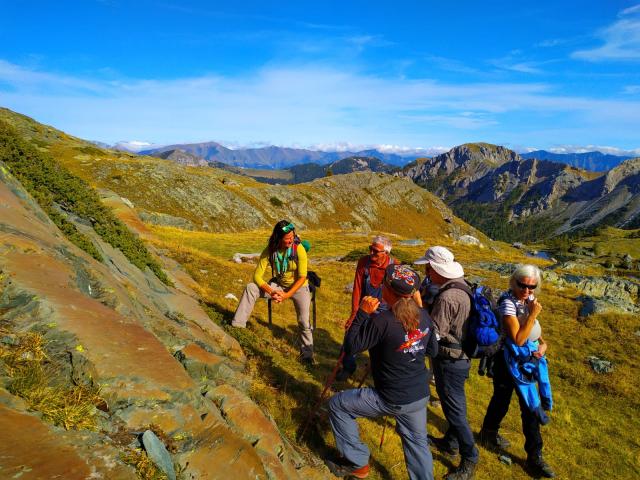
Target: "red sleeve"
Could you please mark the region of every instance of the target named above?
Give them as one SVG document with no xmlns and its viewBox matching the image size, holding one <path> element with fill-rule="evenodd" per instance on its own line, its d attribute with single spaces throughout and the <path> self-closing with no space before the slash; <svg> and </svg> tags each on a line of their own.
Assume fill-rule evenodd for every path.
<svg viewBox="0 0 640 480">
<path fill-rule="evenodd" d="M 365 265 L 368 257 L 362 257 L 358 262 L 356 269 L 354 280 L 352 296 L 352 305 L 351 318 L 354 318 L 359 308 L 360 303 L 361 299 Z"/>
</svg>

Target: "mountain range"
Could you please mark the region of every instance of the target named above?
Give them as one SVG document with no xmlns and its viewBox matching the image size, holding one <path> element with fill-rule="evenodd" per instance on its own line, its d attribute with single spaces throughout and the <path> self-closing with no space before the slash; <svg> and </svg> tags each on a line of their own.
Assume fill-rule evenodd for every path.
<svg viewBox="0 0 640 480">
<path fill-rule="evenodd" d="M 323 176 L 363 170 L 406 177 L 440 197 L 459 217 L 495 239 L 528 241 L 569 233 L 589 231 L 602 225 L 630 228 L 640 227 L 640 159 L 629 159 L 606 172 L 594 172 L 573 167 L 564 163 L 526 158 L 507 148 L 484 143 L 460 145 L 434 158 L 418 158 L 402 169 L 396 169 L 370 156 L 356 157 L 328 164 L 300 165 L 288 171 L 269 171 L 282 177 L 270 183 L 293 183 Z M 1 115 L 41 148 L 54 148 L 64 163 L 91 184 L 117 191 L 142 207 L 141 215 L 150 221 L 191 225 L 195 228 L 240 230 L 269 225 L 272 219 L 256 210 L 256 205 L 284 203 L 300 213 L 299 221 L 305 223 L 311 218 L 324 217 L 318 210 L 316 195 L 310 192 L 302 196 L 286 194 L 276 186 L 266 194 L 264 183 L 257 183 L 242 193 L 234 186 L 253 181 L 234 172 L 246 173 L 246 169 L 228 167 L 226 163 L 203 159 L 204 147 L 196 153 L 167 148 L 155 154 L 165 156 L 166 160 L 101 149 L 83 140 L 65 141 L 73 137 L 7 110 L 0 110 Z M 336 178 L 341 188 L 356 199 L 363 194 L 354 190 L 360 183 Z M 170 168 L 171 165 L 202 165 L 202 173 Z M 228 155 L 234 152 L 216 144 L 205 144 Z M 239 207 L 251 212 L 241 218 L 233 214 Z M 163 202 L 152 201 L 151 196 L 163 192 Z M 170 193 L 163 185 L 180 185 Z M 360 215 L 351 222 L 362 223 L 364 217 Z M 359 211 L 354 203 L 351 213 Z M 369 221 L 365 221 L 369 228 L 375 228 Z M 273 148 L 258 150 L 275 152 Z M 158 210 L 159 205 L 167 208 Z"/>
<path fill-rule="evenodd" d="M 615 167 L 624 161 L 635 157 L 626 155 L 618 155 L 606 154 L 598 151 L 594 151 L 578 153 L 555 153 L 543 150 L 539 150 L 521 154 L 521 157 L 527 159 L 534 159 L 554 161 L 568 164 L 578 168 L 594 171 L 605 171 Z"/>
<path fill-rule="evenodd" d="M 456 214 L 491 237 L 506 240 L 532 240 L 561 234 L 589 231 L 601 225 L 611 225 L 623 228 L 635 228 L 640 225 L 640 159 L 628 159 L 605 172 L 595 172 L 575 167 L 562 162 L 527 158 L 505 147 L 482 143 L 461 145 L 435 157 L 417 159 L 402 169 L 389 165 L 374 157 L 353 156 L 324 165 L 313 163 L 300 164 L 281 170 L 257 170 L 231 167 L 221 162 L 215 164 L 190 153 L 179 150 L 171 150 L 155 154 L 179 163 L 197 166 L 209 165 L 251 177 L 261 182 L 275 184 L 291 184 L 308 182 L 322 177 L 361 171 L 380 172 L 408 177 L 444 200 Z M 612 157 L 600 154 L 592 157 L 585 155 L 578 158 L 589 159 Z"/>
<path fill-rule="evenodd" d="M 386 153 L 376 149 L 370 149 L 358 151 L 323 151 L 272 146 L 258 148 L 230 149 L 216 142 L 180 144 L 145 149 L 140 147 L 141 142 L 121 142 L 112 148 L 146 155 L 161 156 L 168 151 L 179 150 L 192 154 L 209 162 L 215 161 L 232 166 L 244 168 L 271 169 L 285 169 L 298 165 L 313 163 L 320 165 L 325 165 L 349 157 L 374 157 L 391 166 L 404 166 L 419 158 L 425 158 L 427 155 Z M 622 162 L 634 157 L 630 155 L 615 155 L 594 151 L 578 153 L 556 153 L 543 150 L 537 150 L 520 154 L 523 159 L 531 159 L 548 160 L 564 163 L 582 169 L 594 171 L 605 171 L 615 167 Z M 105 148 L 105 144 L 94 142 L 99 146 Z"/>
<path fill-rule="evenodd" d="M 417 155 L 403 156 L 391 153 L 385 153 L 374 149 L 355 152 L 330 152 L 271 146 L 259 148 L 238 149 L 232 150 L 216 142 L 207 142 L 203 143 L 180 144 L 145 150 L 138 152 L 142 155 L 158 156 L 168 151 L 179 150 L 193 154 L 208 161 L 217 161 L 232 166 L 247 168 L 276 169 L 282 169 L 301 164 L 313 163 L 324 165 L 344 158 L 356 156 L 365 157 L 375 157 L 386 163 L 397 166 L 401 166 L 418 157 Z"/>
<path fill-rule="evenodd" d="M 441 198 L 462 218 L 494 238 L 506 240 L 533 240 L 566 233 L 591 230 L 601 225 L 611 225 L 622 228 L 638 228 L 640 224 L 640 158 L 629 159 L 606 172 L 593 172 L 573 167 L 564 163 L 524 158 L 515 152 L 500 146 L 479 143 L 462 145 L 434 158 L 417 161 L 404 168 L 402 173 Z"/>
</svg>

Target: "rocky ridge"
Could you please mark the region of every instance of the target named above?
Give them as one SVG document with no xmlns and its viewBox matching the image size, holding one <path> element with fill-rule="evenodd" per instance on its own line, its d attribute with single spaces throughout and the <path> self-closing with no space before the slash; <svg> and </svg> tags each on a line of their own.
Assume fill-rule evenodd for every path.
<svg viewBox="0 0 640 480">
<path fill-rule="evenodd" d="M 442 201 L 407 179 L 380 173 L 364 172 L 320 178 L 308 183 L 286 186 L 264 184 L 228 171 L 212 168 L 187 167 L 149 157 L 122 158 L 75 154 L 71 157 L 63 155 L 57 157 L 72 172 L 99 188 L 109 189 L 130 200 L 146 221 L 163 225 L 170 225 L 218 232 L 268 229 L 281 218 L 290 218 L 295 224 L 305 228 L 322 228 L 345 229 L 363 232 L 397 230 L 398 234 L 415 235 L 423 229 L 438 229 L 455 237 L 467 233 L 477 237 L 480 233 L 457 219 Z"/>
<path fill-rule="evenodd" d="M 514 152 L 503 147 L 484 144 L 468 144 L 455 148 L 444 154 L 406 167 L 402 173 L 442 198 L 459 215 L 471 223 L 482 228 L 484 221 L 485 232 L 499 234 L 495 226 L 506 219 L 514 224 L 542 222 L 547 226 L 544 232 L 538 231 L 533 234 L 559 234 L 575 230 L 592 228 L 602 224 L 628 228 L 640 226 L 640 159 L 629 159 L 605 173 L 588 172 L 560 163 L 533 159 L 524 159 Z M 531 229 L 521 229 L 526 236 Z"/>
<path fill-rule="evenodd" d="M 0 322 L 3 350 L 19 343 L 26 332 L 37 332 L 43 339 L 48 361 L 55 366 L 64 384 L 97 387 L 103 400 L 100 411 L 93 408 L 91 415 L 97 418 L 98 430 L 66 430 L 45 422 L 28 402 L 12 394 L 11 371 L 0 367 L 0 457 L 0 476 L 28 478 L 137 478 L 136 471 L 122 460 L 124 447 L 114 440 L 125 431 L 136 445 L 136 435 L 152 423 L 174 441 L 173 461 L 185 478 L 316 478 L 324 473 L 306 466 L 270 420 L 247 396 L 248 378 L 243 375 L 245 356 L 238 343 L 208 317 L 199 305 L 194 282 L 173 260 L 158 257 L 175 288 L 164 285 L 150 270 L 140 271 L 117 250 L 102 241 L 89 225 L 76 223 L 98 248 L 106 261 L 101 264 L 69 242 L 16 180 L 0 164 Z M 116 194 L 103 192 L 104 201 L 143 236 L 150 234 L 132 209 Z M 230 413 L 240 407 L 245 414 L 239 416 Z"/>
<path fill-rule="evenodd" d="M 403 171 L 418 184 L 425 185 L 437 195 L 448 200 L 450 196 L 457 197 L 464 194 L 467 187 L 483 177 L 495 168 L 519 158 L 516 153 L 504 147 L 481 143 L 479 144 L 465 144 L 454 148 L 447 152 L 422 162 L 408 165 Z"/>
</svg>

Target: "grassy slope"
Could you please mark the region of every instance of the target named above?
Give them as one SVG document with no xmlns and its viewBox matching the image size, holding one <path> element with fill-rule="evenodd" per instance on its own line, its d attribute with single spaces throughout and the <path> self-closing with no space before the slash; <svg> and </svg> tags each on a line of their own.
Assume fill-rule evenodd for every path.
<svg viewBox="0 0 640 480">
<path fill-rule="evenodd" d="M 635 413 L 640 406 L 636 396 L 640 348 L 634 332 L 640 328 L 639 319 L 620 315 L 601 315 L 590 318 L 587 324 L 577 322 L 578 303 L 573 299 L 579 292 L 560 292 L 545 287 L 541 296 L 544 309 L 541 319 L 550 347 L 549 355 L 555 402 L 552 424 L 543 428 L 546 457 L 563 478 L 581 479 L 600 478 L 635 478 L 640 464 L 637 435 L 640 421 Z M 337 357 L 343 333 L 342 324 L 350 309 L 350 296 L 343 288 L 352 281 L 354 264 L 338 262 L 334 259 L 368 243 L 368 237 L 346 236 L 336 231 L 303 231 L 303 236 L 313 241 L 310 256 L 313 268 L 322 277 L 323 283 L 318 295 L 318 329 L 314 332 L 319 365 L 310 371 L 297 364 L 295 315 L 290 305 L 274 306 L 274 329 L 267 328 L 266 302 L 258 302 L 247 331 L 231 331 L 241 342 L 250 355 L 249 369 L 256 375 L 252 396 L 271 413 L 289 438 L 295 438 Z M 229 320 L 237 303 L 224 297 L 227 292 L 241 296 L 243 286 L 251 277 L 254 267 L 248 264 L 236 265 L 229 260 L 234 252 L 257 252 L 263 247 L 268 231 L 226 235 L 182 231 L 168 228 L 155 228 L 158 246 L 165 248 L 186 266 L 202 287 L 201 293 L 211 307 L 214 318 L 223 322 Z M 509 467 L 499 462 L 496 454 L 481 448 L 482 463 L 476 478 L 528 478 L 521 465 L 524 460 L 523 442 L 517 403 L 515 397 L 502 433 L 515 445 L 508 451 L 516 463 Z M 388 428 L 383 449 L 377 449 L 383 422 L 363 420 L 361 424 L 364 439 L 372 448 L 373 478 L 406 478 L 399 438 Z M 473 430 L 478 431 L 491 394 L 491 382 L 473 372 L 468 384 L 469 417 Z M 326 419 L 323 415 L 305 438 L 298 441 L 303 449 L 322 455 L 334 444 Z M 495 260 L 496 252 L 450 245 L 443 239 L 426 237 L 427 243 L 442 243 L 451 247 L 465 265 Z M 601 355 L 616 362 L 616 369 L 611 375 L 596 375 L 584 360 L 590 354 Z M 439 437 L 445 428 L 441 409 L 429 407 L 429 431 Z M 507 280 L 492 273 L 467 268 L 469 274 L 484 276 L 486 284 L 503 289 Z M 443 475 L 452 462 L 435 452 L 436 477 Z M 532 261 L 507 248 L 497 254 L 503 261 Z M 423 253 L 423 247 L 401 247 L 417 257 Z M 360 360 L 356 378 L 362 375 L 364 361 Z"/>
<path fill-rule="evenodd" d="M 603 255 L 623 256 L 628 254 L 634 259 L 640 259 L 640 230 L 631 231 L 618 229 L 611 227 L 605 227 L 599 231 L 597 235 L 583 238 L 576 244 L 589 248 L 595 248 L 597 247 Z"/>
<path fill-rule="evenodd" d="M 551 347 L 549 353 L 556 405 L 552 423 L 543 429 L 546 456 L 563 478 L 638 478 L 640 462 L 637 435 L 639 429 L 637 388 L 639 348 L 636 333 L 640 328 L 639 319 L 620 315 L 592 316 L 586 324 L 576 321 L 578 305 L 574 299 L 579 292 L 561 292 L 545 289 L 541 297 L 544 307 L 542 322 Z M 274 310 L 275 325 L 272 332 L 266 326 L 266 304 L 260 301 L 247 331 L 232 331 L 250 355 L 249 369 L 254 375 L 253 397 L 273 415 L 289 439 L 294 439 L 322 383 L 334 365 L 343 333 L 342 324 L 349 312 L 350 295 L 344 292 L 344 286 L 352 281 L 354 265 L 337 262 L 331 257 L 342 256 L 354 248 L 366 246 L 368 237 L 347 235 L 338 229 L 338 222 L 350 218 L 349 198 L 345 198 L 334 213 L 320 217 L 317 226 L 322 229 L 301 232 L 314 243 L 311 255 L 312 266 L 324 280 L 318 296 L 319 316 L 315 339 L 320 365 L 308 372 L 295 361 L 295 316 L 290 305 L 276 306 Z M 148 188 L 152 173 L 159 168 L 171 170 L 171 181 L 161 186 L 182 189 L 197 181 L 208 184 L 230 177 L 241 185 L 234 188 L 252 206 L 263 208 L 248 189 L 265 190 L 269 188 L 242 177 L 213 169 L 177 168 L 165 161 L 98 149 L 85 142 L 0 108 L 0 118 L 6 119 L 43 151 L 47 151 L 94 187 L 107 187 L 132 200 L 139 207 L 189 218 L 199 214 Z M 230 234 L 189 232 L 168 228 L 155 228 L 156 243 L 184 264 L 201 286 L 201 293 L 213 318 L 221 322 L 228 321 L 237 303 L 223 297 L 228 291 L 240 296 L 243 286 L 252 274 L 253 266 L 232 264 L 228 258 L 237 251 L 258 252 L 263 246 L 269 232 L 263 230 Z M 444 233 L 448 229 L 439 214 L 434 214 L 428 204 L 425 212 L 394 209 L 382 210 L 376 228 L 423 239 L 429 244 L 439 243 L 451 247 L 466 266 L 478 261 L 532 261 L 511 249 L 502 249 L 498 252 L 451 245 Z M 499 462 L 495 454 L 481 448 L 482 462 L 476 478 L 527 478 L 520 465 L 524 455 L 516 401 L 504 424 L 504 433 L 515 446 L 509 451 L 517 463 L 510 467 Z M 406 478 L 399 440 L 388 429 L 384 449 L 373 448 L 373 478 Z M 479 428 L 491 391 L 490 381 L 473 373 L 468 384 L 469 418 L 474 431 Z M 297 442 L 303 450 L 321 454 L 334 442 L 323 416 L 307 436 Z M 589 354 L 600 354 L 616 363 L 616 370 L 610 375 L 595 375 L 584 360 Z M 382 422 L 362 421 L 363 437 L 371 447 L 379 442 Z M 287 188 L 297 198 L 309 196 L 319 202 L 322 185 L 309 184 Z M 429 407 L 429 432 L 439 435 L 444 427 L 441 409 Z M 468 273 L 483 276 L 491 287 L 504 288 L 507 279 L 468 267 Z M 436 477 L 443 475 L 451 462 L 435 453 Z M 418 257 L 425 247 L 404 248 Z M 348 176 L 349 181 L 363 178 Z"/>
<path fill-rule="evenodd" d="M 483 239 L 481 234 L 454 217 L 443 203 L 431 194 L 405 180 L 391 176 L 366 173 L 336 176 L 308 183 L 283 187 L 259 183 L 250 178 L 214 168 L 184 167 L 165 160 L 98 148 L 88 142 L 70 136 L 5 109 L 0 109 L 0 118 L 10 123 L 43 151 L 49 154 L 73 173 L 95 188 L 107 188 L 132 201 L 137 208 L 185 218 L 204 230 L 223 231 L 240 231 L 267 227 L 295 211 L 308 227 L 343 229 L 346 222 L 359 230 L 358 219 L 351 214 L 357 206 L 366 204 L 369 212 L 375 212 L 375 218 L 367 221 L 373 229 L 391 231 L 405 235 L 423 235 L 431 230 L 448 234 L 454 227 L 461 233 L 470 233 Z M 453 219 L 453 224 L 446 224 L 441 213 L 434 210 L 440 210 Z M 401 198 L 399 203 L 385 205 L 385 200 L 392 197 Z M 250 212 L 256 212 L 260 218 L 245 219 Z M 316 211 L 318 217 L 312 218 L 305 213 L 310 210 Z M 281 207 L 270 201 L 274 197 L 283 202 Z M 224 208 L 216 208 L 215 203 L 220 199 Z M 357 212 L 361 217 L 368 212 Z"/>
<path fill-rule="evenodd" d="M 408 205 L 401 209 L 384 206 L 385 189 L 406 188 L 405 181 L 391 176 L 378 177 L 373 174 L 353 174 L 349 177 L 335 176 L 330 179 L 332 186 L 327 187 L 323 179 L 310 183 L 281 187 L 258 183 L 251 179 L 213 168 L 184 167 L 151 157 L 140 157 L 108 151 L 99 156 L 80 153 L 77 146 L 62 142 L 50 145 L 49 150 L 62 164 L 96 188 L 107 188 L 130 200 L 139 208 L 185 218 L 202 227 L 205 220 L 211 229 L 236 231 L 248 229 L 239 220 L 243 218 L 238 212 L 252 210 L 269 220 L 261 222 L 264 227 L 289 214 L 291 204 L 316 210 L 319 216 L 316 220 L 305 218 L 314 227 L 340 228 L 341 222 L 353 222 L 352 212 L 356 204 L 367 198 L 378 213 L 373 224 L 376 228 L 389 230 L 394 225 L 402 225 L 402 233 L 407 235 L 418 234 L 430 229 L 436 229 L 442 232 L 450 230 L 439 214 L 429 214 L 435 203 L 448 211 L 447 207 L 429 193 L 414 187 L 401 195 L 420 195 L 420 209 Z M 232 212 L 229 208 L 213 213 L 206 196 L 232 199 L 237 205 Z M 456 219 L 454 223 L 471 234 L 480 235 Z M 275 205 L 269 200 L 274 197 L 282 199 L 282 206 Z M 238 185 L 223 185 L 223 180 L 232 178 Z M 430 223 L 425 223 L 425 213 Z M 173 188 L 167 192 L 167 185 Z"/>
<path fill-rule="evenodd" d="M 247 169 L 242 169 L 242 173 L 247 176 L 252 177 L 258 177 L 279 180 L 287 181 L 292 179 L 292 175 L 290 171 L 282 169 L 280 170 L 267 169 L 263 169 L 245 168 Z"/>
<path fill-rule="evenodd" d="M 71 212 L 92 225 L 93 229 L 107 242 L 121 251 L 134 265 L 143 270 L 148 267 L 165 283 L 169 282 L 168 278 L 140 240 L 128 230 L 126 226 L 114 216 L 112 212 L 101 203 L 95 191 L 87 186 L 81 179 L 71 174 L 49 155 L 23 138 L 13 126 L 0 119 L 0 159 L 6 167 L 23 185 L 36 200 L 51 219 L 72 242 L 98 260 L 103 261 L 102 257 L 91 241 L 78 230 L 63 211 Z"/>
</svg>

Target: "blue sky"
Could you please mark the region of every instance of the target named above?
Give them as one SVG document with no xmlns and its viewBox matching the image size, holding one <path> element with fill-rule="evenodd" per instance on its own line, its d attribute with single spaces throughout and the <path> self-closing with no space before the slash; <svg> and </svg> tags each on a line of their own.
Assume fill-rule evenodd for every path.
<svg viewBox="0 0 640 480">
<path fill-rule="evenodd" d="M 126 139 L 161 144 L 215 140 L 229 146 L 259 146 L 269 144 L 330 149 L 378 146 L 392 151 L 441 150 L 467 142 L 484 141 L 522 150 L 529 148 L 564 150 L 640 151 L 640 1 L 426 1 L 261 1 L 223 2 L 86 0 L 65 2 L 0 0 L 0 104 L 83 138 L 113 143 Z"/>
</svg>

